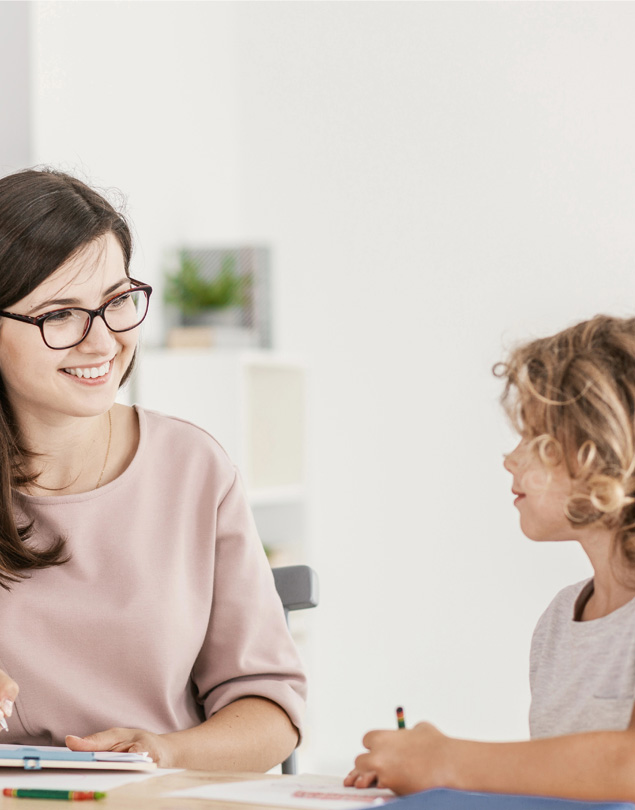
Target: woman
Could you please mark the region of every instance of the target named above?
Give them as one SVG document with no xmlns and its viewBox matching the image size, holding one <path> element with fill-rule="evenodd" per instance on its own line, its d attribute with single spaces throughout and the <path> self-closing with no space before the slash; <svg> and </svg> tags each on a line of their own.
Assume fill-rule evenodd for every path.
<svg viewBox="0 0 635 810">
<path fill-rule="evenodd" d="M 125 220 L 101 195 L 70 176 L 52 171 L 28 170 L 0 179 L 0 584 L 0 721 L 9 729 L 2 742 L 66 745 L 75 750 L 147 751 L 160 766 L 265 771 L 284 759 L 297 744 L 305 695 L 305 680 L 237 472 L 215 439 L 191 423 L 115 402 L 118 388 L 129 376 L 152 288 L 130 277 L 131 235 Z"/>
</svg>

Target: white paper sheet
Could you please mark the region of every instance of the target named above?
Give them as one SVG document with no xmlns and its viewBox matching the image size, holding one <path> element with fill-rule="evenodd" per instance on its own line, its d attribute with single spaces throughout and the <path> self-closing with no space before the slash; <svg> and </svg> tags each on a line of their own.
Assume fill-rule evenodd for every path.
<svg viewBox="0 0 635 810">
<path fill-rule="evenodd" d="M 88 791 L 107 791 L 118 787 L 171 773 L 175 773 L 182 769 L 158 769 L 154 771 L 141 773 L 104 771 L 25 771 L 21 769 L 1 769 L 0 776 L 0 793 L 3 788 L 49 789 Z"/>
<path fill-rule="evenodd" d="M 305 774 L 298 776 L 284 776 L 277 779 L 218 783 L 198 786 L 168 793 L 167 796 L 185 798 L 199 798 L 253 804 L 272 805 L 310 810 L 353 810 L 353 808 L 368 808 L 379 805 L 396 798 L 392 791 L 377 788 L 365 789 L 348 788 L 343 786 L 341 777 L 327 777 Z"/>
</svg>

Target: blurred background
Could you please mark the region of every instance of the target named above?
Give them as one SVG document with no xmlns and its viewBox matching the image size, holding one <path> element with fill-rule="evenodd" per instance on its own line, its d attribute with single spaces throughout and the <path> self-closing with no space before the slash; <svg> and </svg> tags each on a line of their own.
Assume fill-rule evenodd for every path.
<svg viewBox="0 0 635 810">
<path fill-rule="evenodd" d="M 299 757 L 299 770 L 344 774 L 361 748 L 361 737 L 370 727 L 395 727 L 395 706 L 404 705 L 408 724 L 426 718 L 451 735 L 503 741 L 527 736 L 529 642 L 534 624 L 558 588 L 590 574 L 581 550 L 571 545 L 540 547 L 521 536 L 502 456 L 515 442 L 497 403 L 501 388 L 490 369 L 516 341 L 549 333 L 600 312 L 632 316 L 635 298 L 635 4 L 604 2 L 24 2 L 0 2 L 0 173 L 43 163 L 73 172 L 95 186 L 121 190 L 137 235 L 132 274 L 156 287 L 145 330 L 141 377 L 126 395 L 160 410 L 196 405 L 202 422 L 215 411 L 222 439 L 264 484 L 252 487 L 254 508 L 272 559 L 310 563 L 321 577 L 321 604 L 295 627 L 312 680 L 307 732 Z M 248 344 L 166 349 L 175 314 L 164 300 L 166 274 L 183 248 L 221 251 L 228 246 L 263 250 L 264 329 Z M 281 466 L 268 482 L 262 452 Z"/>
</svg>

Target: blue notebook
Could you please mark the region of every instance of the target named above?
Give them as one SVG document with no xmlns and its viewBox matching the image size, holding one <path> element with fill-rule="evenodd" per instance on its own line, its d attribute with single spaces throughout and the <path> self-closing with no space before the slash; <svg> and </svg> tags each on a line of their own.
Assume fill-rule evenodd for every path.
<svg viewBox="0 0 635 810">
<path fill-rule="evenodd" d="M 398 798 L 386 805 L 392 810 L 635 810 L 635 803 L 612 801 L 587 801 L 511 794 L 483 793 L 443 789 L 434 789 Z"/>
</svg>

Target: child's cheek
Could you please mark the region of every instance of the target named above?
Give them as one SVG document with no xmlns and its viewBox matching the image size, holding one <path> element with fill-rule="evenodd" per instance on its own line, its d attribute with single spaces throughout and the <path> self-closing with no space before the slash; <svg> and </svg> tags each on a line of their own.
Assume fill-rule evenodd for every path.
<svg viewBox="0 0 635 810">
<path fill-rule="evenodd" d="M 545 494 L 549 489 L 550 477 L 547 471 L 541 468 L 533 468 L 525 471 L 521 478 L 520 482 L 522 490 L 525 494 Z"/>
</svg>

